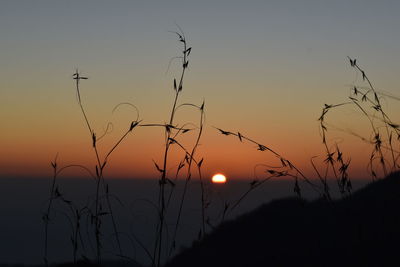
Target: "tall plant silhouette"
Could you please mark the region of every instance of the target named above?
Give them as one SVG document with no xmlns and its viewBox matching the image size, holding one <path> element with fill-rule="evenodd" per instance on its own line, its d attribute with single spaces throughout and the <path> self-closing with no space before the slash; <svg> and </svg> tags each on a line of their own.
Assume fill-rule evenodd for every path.
<svg viewBox="0 0 400 267">
<path fill-rule="evenodd" d="M 165 133 L 165 145 L 163 155 L 162 164 L 153 163 L 160 174 L 159 185 L 159 201 L 158 205 L 159 209 L 158 213 L 159 221 L 156 230 L 157 233 L 153 253 L 154 264 L 160 267 L 163 257 L 162 249 L 171 247 L 167 256 L 171 254 L 176 242 L 176 238 L 181 220 L 181 216 L 188 188 L 189 181 L 191 180 L 193 171 L 192 164 L 196 163 L 202 188 L 202 199 L 204 195 L 201 176 L 201 167 L 203 160 L 198 161 L 194 158 L 203 132 L 204 114 L 204 102 L 199 106 L 194 104 L 188 103 L 179 104 L 179 99 L 184 87 L 184 79 L 189 63 L 189 55 L 191 54 L 192 48 L 188 46 L 184 32 L 178 27 L 181 32 L 174 32 L 182 44 L 182 55 L 174 58 L 181 59 L 181 72 L 178 79 L 174 78 L 173 82 L 174 98 L 168 122 L 164 125 Z M 166 228 L 165 222 L 167 210 L 169 206 L 175 183 L 171 178 L 173 175 L 168 173 L 168 166 L 170 163 L 170 152 L 173 145 L 181 149 L 184 154 L 184 160 L 178 166 L 175 177 L 177 177 L 182 168 L 186 165 L 186 173 L 183 191 L 178 206 L 178 213 L 173 231 L 172 244 L 165 246 L 164 243 L 165 228 Z M 200 111 L 200 119 L 197 137 L 192 149 L 188 150 L 178 139 L 179 136 L 191 130 L 186 125 L 180 126 L 175 122 L 177 110 L 184 107 L 192 107 Z M 169 196 L 167 193 L 167 185 L 172 187 Z M 204 229 L 204 221 L 202 224 Z"/>
</svg>

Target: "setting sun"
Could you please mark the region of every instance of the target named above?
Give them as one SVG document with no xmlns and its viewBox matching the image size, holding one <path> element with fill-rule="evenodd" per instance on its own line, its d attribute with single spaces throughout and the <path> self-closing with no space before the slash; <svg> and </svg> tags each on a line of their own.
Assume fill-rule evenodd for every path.
<svg viewBox="0 0 400 267">
<path fill-rule="evenodd" d="M 215 183 L 225 183 L 226 181 L 226 176 L 220 173 L 215 174 L 212 178 L 212 182 Z"/>
</svg>

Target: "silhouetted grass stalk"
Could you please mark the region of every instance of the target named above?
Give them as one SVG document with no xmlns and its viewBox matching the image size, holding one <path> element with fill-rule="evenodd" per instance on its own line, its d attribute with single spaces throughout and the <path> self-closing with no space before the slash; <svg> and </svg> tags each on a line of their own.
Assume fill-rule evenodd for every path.
<svg viewBox="0 0 400 267">
<path fill-rule="evenodd" d="M 203 130 L 204 110 L 204 102 L 200 107 L 193 105 L 189 106 L 194 106 L 200 110 L 201 114 L 200 118 L 199 129 L 195 144 L 194 145 L 191 152 L 186 154 L 188 158 L 187 162 L 188 162 L 186 177 L 185 181 L 182 195 L 181 200 L 179 205 L 179 209 L 176 221 L 172 239 L 174 245 L 175 243 L 177 234 L 181 218 L 182 211 L 187 191 L 189 182 L 191 180 L 192 172 L 192 164 L 194 160 L 194 156 L 199 144 L 202 134 Z M 201 166 L 203 162 L 203 158 L 202 160 L 198 162 L 196 161 L 198 168 L 200 176 L 200 183 L 202 188 L 201 171 Z M 204 224 L 203 220 L 202 225 L 203 234 L 205 230 Z M 203 211 L 202 207 L 202 217 L 204 217 Z M 176 142 L 176 140 L 172 140 L 172 143 Z M 202 192 L 202 198 L 203 196 L 203 190 Z M 171 246 L 172 249 L 175 246 Z"/>
<path fill-rule="evenodd" d="M 160 210 L 159 215 L 158 236 L 156 240 L 154 252 L 154 256 L 157 266 L 160 266 L 161 262 L 161 253 L 163 245 L 163 234 L 166 206 L 165 185 L 169 182 L 167 176 L 167 168 L 170 145 L 170 139 L 172 135 L 172 130 L 170 126 L 174 124 L 174 120 L 176 111 L 177 104 L 179 96 L 182 91 L 183 87 L 183 81 L 186 70 L 188 66 L 188 57 L 191 51 L 191 48 L 188 48 L 184 34 L 183 33 L 174 32 L 178 35 L 179 41 L 183 43 L 182 69 L 180 77 L 178 84 L 175 78 L 174 81 L 174 87 L 175 95 L 170 115 L 169 124 L 165 125 L 165 133 L 166 137 L 165 142 L 165 148 L 164 152 L 162 168 L 160 168 L 156 165 L 161 174 L 160 183 L 159 204 Z"/>
<path fill-rule="evenodd" d="M 238 206 L 249 193 L 267 181 L 274 177 L 281 177 L 285 176 L 294 178 L 295 183 L 293 191 L 301 198 L 301 191 L 298 183 L 298 179 L 302 179 L 306 183 L 311 186 L 312 189 L 319 193 L 322 192 L 321 188 L 304 175 L 302 171 L 298 168 L 291 162 L 275 151 L 270 148 L 243 135 L 240 132 L 236 133 L 216 128 L 222 135 L 231 136 L 237 136 L 240 142 L 246 141 L 253 144 L 257 145 L 257 150 L 262 151 L 267 151 L 271 153 L 278 159 L 282 166 L 276 167 L 271 167 L 267 165 L 263 165 L 269 168 L 265 172 L 270 175 L 260 181 L 257 178 L 250 182 L 250 188 L 243 193 L 230 207 L 224 207 L 224 214 L 229 211 L 229 213 Z M 276 169 L 283 169 L 283 171 L 275 170 Z M 292 170 L 295 174 L 290 173 Z"/>
<path fill-rule="evenodd" d="M 134 121 L 132 121 L 129 127 L 126 131 L 111 148 L 102 161 L 100 159 L 97 146 L 98 139 L 95 132 L 93 131 L 90 123 L 87 116 L 81 100 L 79 84 L 81 80 L 87 80 L 88 78 L 80 75 L 77 70 L 73 78 L 76 82 L 76 89 L 78 98 L 78 102 L 88 129 L 90 133 L 92 140 L 92 144 L 96 157 L 97 163 L 95 167 L 96 173 L 96 184 L 95 207 L 94 215 L 92 215 L 95 226 L 96 250 L 97 261 L 100 265 L 101 261 L 101 247 L 102 247 L 100 238 L 101 232 L 101 217 L 108 214 L 110 215 L 119 252 L 119 256 L 123 256 L 121 244 L 118 232 L 115 218 L 113 212 L 109 196 L 109 186 L 105 183 L 104 178 L 103 172 L 106 165 L 109 157 L 128 135 L 139 123 L 138 119 Z M 101 183 L 103 185 L 103 189 L 105 193 L 106 203 L 109 212 L 102 211 L 102 206 L 100 203 L 100 187 Z"/>
<path fill-rule="evenodd" d="M 51 213 L 54 201 L 60 199 L 64 203 L 68 204 L 69 209 L 72 202 L 64 199 L 62 194 L 60 192 L 59 188 L 57 184 L 57 178 L 64 170 L 72 168 L 79 168 L 83 170 L 88 173 L 92 177 L 96 177 L 90 171 L 89 169 L 81 165 L 69 165 L 59 168 L 57 161 L 57 155 L 54 160 L 51 164 L 53 171 L 53 176 L 51 184 L 50 196 L 49 197 L 47 209 L 42 218 L 44 222 L 45 230 L 44 228 L 45 233 L 44 242 L 44 261 L 46 266 L 49 266 L 48 255 L 48 248 L 49 224 L 51 220 Z M 78 248 L 77 242 L 77 238 L 72 238 L 73 242 L 73 259 L 76 263 L 76 252 Z M 73 236 L 77 236 L 79 231 L 79 227 L 76 227 L 76 230 L 73 230 Z M 77 226 L 79 226 L 79 222 L 80 218 L 77 218 Z M 67 214 L 66 216 L 70 221 L 71 219 Z M 86 207 L 81 208 L 86 210 Z"/>
<path fill-rule="evenodd" d="M 347 190 L 351 189 L 351 183 L 348 177 L 347 170 L 350 161 L 344 162 L 341 153 L 336 143 L 336 151 L 330 150 L 327 141 L 327 133 L 328 129 L 325 120 L 325 116 L 331 109 L 335 109 L 339 107 L 350 105 L 356 107 L 367 120 L 372 131 L 373 139 L 369 140 L 351 131 L 350 134 L 357 137 L 373 146 L 368 165 L 369 171 L 373 179 L 377 179 L 378 175 L 374 160 L 378 160 L 384 177 L 388 175 L 387 162 L 391 161 L 390 171 L 392 172 L 399 168 L 398 162 L 400 153 L 393 148 L 393 133 L 397 135 L 397 139 L 400 140 L 400 125 L 393 123 L 382 107 L 380 98 L 382 97 L 376 90 L 364 70 L 360 68 L 355 59 L 349 58 L 350 64 L 356 71 L 362 75 L 362 79 L 369 84 L 367 88 L 354 86 L 352 90 L 351 96 L 349 96 L 350 102 L 346 102 L 334 105 L 329 105 L 325 104 L 319 119 L 322 136 L 322 140 L 327 152 L 327 157 L 324 161 L 331 166 L 339 186 L 342 193 Z M 383 140 L 379 128 L 375 123 L 375 119 L 379 119 L 383 126 L 387 140 Z M 373 114 L 369 114 L 366 107 L 363 106 L 367 103 L 371 104 L 374 111 L 379 113 L 379 118 Z M 340 165 L 339 170 L 341 177 L 339 180 L 335 170 L 335 161 Z M 384 150 L 389 151 L 390 157 L 389 161 L 386 158 Z M 336 153 L 337 159 L 332 158 Z M 328 175 L 326 169 L 325 177 Z M 372 99 L 369 95 L 373 95 Z M 347 129 L 343 131 L 349 132 Z"/>
<path fill-rule="evenodd" d="M 389 142 L 390 150 L 393 163 L 392 167 L 392 171 L 394 171 L 396 167 L 396 159 L 394 153 L 394 151 L 391 140 L 391 136 L 389 132 L 389 126 L 396 130 L 400 130 L 399 129 L 398 125 L 393 124 L 390 119 L 383 110 L 382 107 L 378 94 L 375 89 L 370 80 L 363 69 L 360 68 L 355 59 L 351 61 L 351 58 L 349 58 L 351 66 L 357 69 L 362 75 L 363 80 L 367 82 L 370 88 L 374 95 L 374 102 L 373 102 L 369 100 L 372 104 L 376 104 L 372 107 L 376 110 L 381 114 L 387 136 L 387 137 L 390 141 Z M 385 168 L 385 164 L 383 160 L 383 168 Z M 379 141 L 377 137 L 376 136 L 377 141 Z M 365 95 L 369 93 L 368 91 Z M 385 173 L 386 177 L 387 173 Z M 357 100 L 352 100 L 355 101 Z"/>
<path fill-rule="evenodd" d="M 50 213 L 54 198 L 57 174 L 57 157 L 56 155 L 54 162 L 50 163 L 53 169 L 53 175 L 52 182 L 48 204 L 47 211 L 43 216 L 42 218 L 44 222 L 45 226 L 45 233 L 44 254 L 44 260 L 46 267 L 48 266 L 48 230 L 50 219 Z"/>
</svg>

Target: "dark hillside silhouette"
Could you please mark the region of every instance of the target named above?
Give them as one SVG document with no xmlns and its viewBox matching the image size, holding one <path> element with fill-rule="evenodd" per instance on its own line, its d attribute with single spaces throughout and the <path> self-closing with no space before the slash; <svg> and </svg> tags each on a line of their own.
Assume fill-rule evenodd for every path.
<svg viewBox="0 0 400 267">
<path fill-rule="evenodd" d="M 329 202 L 322 199 L 310 202 L 296 198 L 281 199 L 262 206 L 256 210 L 224 224 L 200 242 L 195 242 L 191 248 L 185 250 L 169 262 L 166 266 L 170 267 L 187 266 L 358 266 L 400 266 L 400 260 L 398 253 L 400 242 L 400 172 L 390 175 L 386 178 L 370 184 L 345 199 Z"/>
</svg>

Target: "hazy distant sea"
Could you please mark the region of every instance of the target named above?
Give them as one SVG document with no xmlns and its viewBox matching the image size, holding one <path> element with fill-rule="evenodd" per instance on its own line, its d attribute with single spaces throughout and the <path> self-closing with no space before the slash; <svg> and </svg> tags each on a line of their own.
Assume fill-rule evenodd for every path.
<svg viewBox="0 0 400 267">
<path fill-rule="evenodd" d="M 37 178 L 8 178 L 2 177 L 0 183 L 0 263 L 6 263 L 39 264 L 43 263 L 44 239 L 44 228 L 42 220 L 50 190 L 51 179 Z M 151 249 L 155 235 L 157 213 L 152 203 L 157 203 L 159 186 L 157 179 L 107 179 L 111 194 L 116 196 L 113 203 L 119 230 L 124 233 L 121 237 L 123 244 L 124 253 L 142 263 L 148 263 L 148 259 L 139 245 L 131 240 L 133 235 Z M 61 203 L 55 205 L 50 227 L 49 250 L 49 262 L 57 262 L 72 260 L 72 247 L 70 239 L 70 227 L 66 216 L 67 210 Z M 177 245 L 177 253 L 182 246 L 190 246 L 191 242 L 197 238 L 200 227 L 200 195 L 199 184 L 194 182 L 190 185 L 182 216 L 182 224 L 180 228 L 179 241 Z M 293 195 L 293 181 L 289 180 L 267 181 L 263 186 L 250 193 L 233 213 L 229 215 L 227 219 L 231 219 L 274 199 Z M 249 188 L 249 181 L 230 181 L 223 185 L 207 184 L 207 197 L 211 202 L 208 212 L 212 224 L 217 225 L 221 220 L 221 215 L 225 203 L 231 203 Z M 93 202 L 95 184 L 94 180 L 86 179 L 63 178 L 58 180 L 59 188 L 65 199 L 72 200 L 77 206 L 82 207 Z M 171 201 L 171 215 L 167 219 L 167 224 L 173 229 L 178 205 L 177 204 L 182 191 L 177 189 Z M 113 239 L 106 221 L 103 232 L 109 232 L 104 237 L 105 242 L 104 246 L 106 251 L 112 251 Z M 308 186 L 302 185 L 304 197 L 311 199 L 318 197 Z M 86 242 L 85 253 L 89 257 L 93 256 L 93 251 L 90 246 L 90 242 Z M 365 185 L 367 181 L 360 180 L 352 182 L 355 189 Z M 105 252 L 105 257 L 112 257 L 112 253 Z M 335 192 L 336 187 L 333 182 L 331 187 Z M 176 188 L 183 187 L 179 182 Z M 90 237 L 92 233 L 87 233 L 83 230 Z"/>
</svg>

